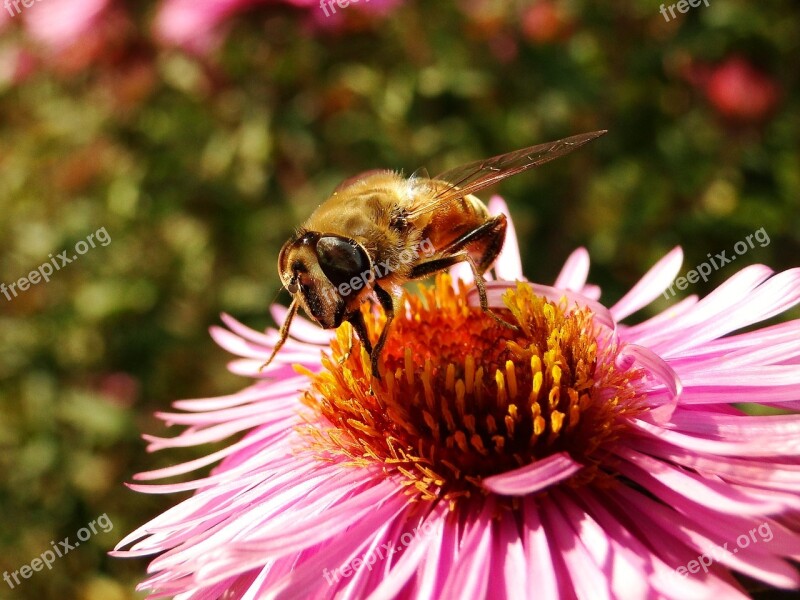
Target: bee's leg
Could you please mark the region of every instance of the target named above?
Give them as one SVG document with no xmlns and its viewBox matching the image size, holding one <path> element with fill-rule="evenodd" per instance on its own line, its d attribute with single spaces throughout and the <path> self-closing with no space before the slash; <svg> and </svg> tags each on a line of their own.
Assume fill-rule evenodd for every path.
<svg viewBox="0 0 800 600">
<path fill-rule="evenodd" d="M 371 361 L 372 375 L 380 381 L 381 377 L 378 368 L 378 359 L 388 337 L 390 327 L 395 315 L 395 308 L 403 294 L 400 290 L 396 290 L 391 294 L 376 284 L 373 289 L 386 315 L 386 321 L 382 331 L 371 355 Z"/>
<path fill-rule="evenodd" d="M 490 219 L 474 229 L 467 232 L 437 252 L 441 256 L 424 262 L 415 266 L 409 275 L 409 279 L 421 279 L 449 268 L 461 262 L 467 261 L 470 265 L 476 280 L 482 279 L 481 275 L 491 266 L 501 250 L 504 242 L 507 223 L 505 215 L 501 214 Z M 470 250 L 480 256 L 477 266 L 470 253 Z M 479 284 L 479 292 L 482 290 Z"/>
<path fill-rule="evenodd" d="M 472 270 L 482 274 L 488 270 L 499 254 L 503 246 L 507 227 L 507 219 L 503 213 L 488 220 L 479 226 L 467 232 L 439 251 L 443 256 L 456 255 L 467 248 L 471 256 L 477 255 L 477 267 Z"/>
<path fill-rule="evenodd" d="M 347 319 L 352 326 L 354 330 L 368 354 L 371 357 L 373 353 L 372 345 L 371 345 L 363 315 L 362 310 L 357 310 Z M 349 358 L 352 348 L 352 340 L 351 345 L 348 349 L 344 357 L 340 360 L 340 364 L 344 362 Z"/>
<path fill-rule="evenodd" d="M 479 294 L 480 305 L 482 310 L 500 324 L 515 331 L 519 330 L 518 326 L 508 322 L 500 317 L 489 308 L 485 282 L 474 261 L 470 255 L 466 253 L 464 260 L 470 265 Z"/>
<path fill-rule="evenodd" d="M 286 318 L 280 330 L 280 336 L 278 341 L 275 345 L 271 354 L 267 360 L 259 367 L 259 373 L 270 364 L 287 339 L 290 325 L 298 309 L 299 304 L 295 298 L 290 305 L 288 311 Z"/>
<path fill-rule="evenodd" d="M 466 252 L 461 252 L 454 255 L 429 261 L 418 265 L 411 271 L 410 279 L 420 279 L 449 268 L 461 262 L 466 262 L 470 265 L 478 291 L 480 304 L 481 309 L 499 323 L 514 330 L 519 330 L 518 326 L 510 323 L 499 317 L 489 308 L 485 282 L 479 269 L 472 257 Z"/>
</svg>

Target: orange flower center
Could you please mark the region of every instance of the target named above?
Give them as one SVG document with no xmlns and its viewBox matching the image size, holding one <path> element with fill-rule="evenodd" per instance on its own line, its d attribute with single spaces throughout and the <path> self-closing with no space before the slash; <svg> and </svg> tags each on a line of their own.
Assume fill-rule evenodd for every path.
<svg viewBox="0 0 800 600">
<path fill-rule="evenodd" d="M 506 327 L 467 302 L 463 284 L 455 291 L 448 276 L 440 274 L 433 289 L 421 286 L 420 296 L 407 296 L 407 309 L 396 316 L 380 361 L 381 381 L 370 378 L 370 360 L 348 323 L 341 326 L 331 344 L 332 356 L 323 358 L 323 371 L 309 375 L 313 381 L 304 401 L 325 419 L 311 421 L 301 428 L 313 439 L 313 449 L 323 457 L 345 456 L 353 466 L 381 464 L 387 472 L 401 475 L 410 493 L 425 499 L 446 499 L 453 505 L 457 499 L 485 491 L 481 484 L 482 479 L 527 465 L 562 450 L 587 467 L 573 477 L 572 484 L 583 484 L 603 473 L 602 464 L 608 447 L 626 427 L 626 417 L 646 410 L 635 385 L 643 376 L 641 369 L 622 369 L 614 362 L 620 348 L 611 343 L 610 332 L 603 332 L 588 309 L 567 310 L 566 301 L 556 304 L 533 294 L 530 287 L 521 283 L 504 294 L 506 309 L 494 310 L 499 316 L 520 326 L 518 332 Z M 385 322 L 384 314 L 364 307 L 370 338 L 376 340 Z"/>
</svg>

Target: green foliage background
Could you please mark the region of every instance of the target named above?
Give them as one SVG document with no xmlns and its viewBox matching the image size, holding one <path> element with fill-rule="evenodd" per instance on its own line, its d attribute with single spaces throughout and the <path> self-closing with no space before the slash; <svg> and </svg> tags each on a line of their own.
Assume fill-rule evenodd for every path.
<svg viewBox="0 0 800 600">
<path fill-rule="evenodd" d="M 113 532 L 98 535 L 12 592 L 0 582 L 0 598 L 133 598 L 147 561 L 109 559 L 105 554 L 124 534 L 180 499 L 131 493 L 123 485 L 133 474 L 206 453 L 206 448 L 148 456 L 139 434 L 172 434 L 151 416 L 177 398 L 227 394 L 247 384 L 224 370 L 228 357 L 206 334 L 223 310 L 257 329 L 272 325 L 267 308 L 279 290 L 275 264 L 280 244 L 341 179 L 370 168 L 441 171 L 456 164 L 585 131 L 607 128 L 609 133 L 574 155 L 503 183 L 499 190 L 511 206 L 529 279 L 551 282 L 571 250 L 583 244 L 592 254 L 591 281 L 602 285 L 607 305 L 619 298 L 655 261 L 679 243 L 686 252 L 684 272 L 763 226 L 771 240 L 679 295 L 705 294 L 747 263 L 766 263 L 778 271 L 800 263 L 800 99 L 799 95 L 800 13 L 795 0 L 756 1 L 714 0 L 667 24 L 656 2 L 574 0 L 560 5 L 573 23 L 557 39 L 535 42 L 524 23 L 528 2 L 407 2 L 381 19 L 357 19 L 344 32 L 310 29 L 304 10 L 270 3 L 233 18 L 225 44 L 205 59 L 155 45 L 147 32 L 155 3 L 130 4 L 138 27 L 121 35 L 115 55 L 69 76 L 43 67 L 19 84 L 6 83 L 0 94 L 0 281 L 10 283 L 103 226 L 112 239 L 10 302 L 0 295 L 0 569 L 12 571 L 105 512 L 114 522 Z M 781 88 L 777 109 L 760 122 L 729 122 L 682 73 L 688 63 L 716 64 L 735 54 L 745 56 Z M 650 315 L 675 301 L 661 299 L 647 310 Z"/>
</svg>

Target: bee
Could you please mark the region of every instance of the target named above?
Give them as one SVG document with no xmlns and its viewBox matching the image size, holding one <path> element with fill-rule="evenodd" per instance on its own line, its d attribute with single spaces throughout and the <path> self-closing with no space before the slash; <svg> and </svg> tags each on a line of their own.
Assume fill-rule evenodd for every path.
<svg viewBox="0 0 800 600">
<path fill-rule="evenodd" d="M 278 269 L 282 284 L 293 297 L 272 354 L 261 368 L 268 366 L 286 341 L 292 321 L 300 306 L 321 327 L 332 330 L 348 320 L 370 357 L 373 378 L 380 379 L 378 360 L 389 334 L 391 323 L 401 307 L 404 282 L 425 278 L 462 262 L 467 263 L 472 271 L 483 311 L 508 327 L 515 328 L 489 310 L 483 274 L 490 268 L 503 247 L 507 223 L 505 215 L 491 216 L 485 204 L 473 194 L 518 173 L 562 157 L 607 132 L 600 130 L 542 144 L 462 165 L 431 178 L 421 169 L 408 178 L 389 170 L 369 171 L 343 181 L 283 246 L 278 257 Z M 369 299 L 377 302 L 386 314 L 385 325 L 376 343 L 372 345 L 360 306 Z"/>
</svg>

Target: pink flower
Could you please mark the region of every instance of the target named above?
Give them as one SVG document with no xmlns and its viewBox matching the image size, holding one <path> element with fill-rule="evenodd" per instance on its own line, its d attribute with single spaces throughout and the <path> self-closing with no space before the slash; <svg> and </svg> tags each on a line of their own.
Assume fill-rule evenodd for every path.
<svg viewBox="0 0 800 600">
<path fill-rule="evenodd" d="M 118 44 L 125 39 L 131 24 L 123 10 L 109 0 L 48 0 L 44 3 L 34 2 L 28 8 L 20 3 L 9 5 L 0 18 L 0 30 L 16 25 L 23 29 L 22 41 L 11 41 L 0 55 L 0 81 L 17 85 L 43 65 L 63 74 L 68 74 L 80 71 L 91 64 L 111 59 L 118 50 Z"/>
<path fill-rule="evenodd" d="M 733 57 L 714 69 L 711 73 L 706 89 L 707 96 L 714 107 L 724 116 L 735 120 L 756 122 L 765 119 L 774 109 L 780 96 L 778 84 L 743 58 Z"/>
<path fill-rule="evenodd" d="M 778 588 L 797 589 L 800 579 L 790 560 L 800 556 L 800 416 L 748 416 L 737 403 L 752 403 L 791 409 L 800 407 L 800 320 L 729 335 L 783 312 L 800 301 L 800 268 L 776 274 L 762 264 L 745 267 L 705 298 L 688 297 L 657 316 L 630 327 L 619 322 L 659 297 L 679 272 L 683 253 L 677 248 L 665 256 L 624 297 L 608 309 L 598 302 L 601 290 L 588 284 L 589 254 L 581 248 L 570 256 L 553 287 L 523 282 L 516 238 L 512 230 L 495 270 L 500 279 L 488 283 L 490 302 L 500 316 L 519 325 L 518 332 L 501 325 L 476 308 L 476 293 L 440 277 L 436 287 L 408 297 L 407 311 L 396 318 L 381 363 L 383 379 L 368 381 L 369 360 L 347 324 L 333 333 L 296 318 L 290 340 L 263 375 L 257 370 L 277 340 L 277 332 L 258 333 L 223 315 L 228 329 L 212 328 L 214 340 L 240 358 L 229 365 L 232 372 L 258 379 L 252 386 L 230 396 L 181 401 L 162 420 L 188 427 L 174 439 L 148 438 L 151 450 L 219 442 L 242 432 L 246 435 L 202 459 L 137 476 L 141 482 L 182 475 L 218 462 L 210 475 L 184 483 L 131 486 L 148 494 L 194 491 L 194 495 L 121 540 L 115 556 L 155 555 L 142 588 L 181 598 L 574 598 L 746 598 L 732 570 Z M 372 336 L 384 318 L 371 310 L 365 314 Z M 278 322 L 287 309 L 272 307 Z M 506 210 L 497 197 L 489 208 Z"/>
<path fill-rule="evenodd" d="M 564 11 L 563 6 L 547 0 L 539 0 L 524 10 L 521 23 L 522 30 L 526 38 L 537 44 L 548 44 L 567 39 L 575 27 L 572 17 Z"/>
<path fill-rule="evenodd" d="M 79 42 L 84 35 L 89 33 L 109 6 L 109 0 L 46 0 L 46 3 L 36 4 L 25 10 L 23 16 L 29 37 L 55 51 L 62 50 Z"/>
<path fill-rule="evenodd" d="M 342 28 L 345 13 L 353 14 L 365 11 L 378 15 L 384 15 L 398 4 L 400 0 L 350 0 L 350 4 L 343 9 L 334 1 L 333 9 L 326 5 L 327 14 L 322 10 L 319 0 L 164 0 L 157 13 L 153 25 L 155 37 L 165 45 L 179 47 L 198 54 L 206 54 L 217 45 L 223 37 L 221 29 L 228 19 L 257 5 L 283 3 L 307 10 L 311 21 L 317 28 Z"/>
<path fill-rule="evenodd" d="M 722 116 L 731 121 L 742 123 L 758 123 L 770 116 L 778 105 L 781 94 L 779 84 L 763 72 L 755 67 L 745 58 L 738 56 L 732 56 L 720 64 L 713 66 L 701 63 L 690 62 L 683 67 L 685 78 L 696 87 L 703 90 L 712 107 Z"/>
<path fill-rule="evenodd" d="M 155 37 L 164 44 L 177 46 L 196 52 L 203 53 L 217 42 L 217 26 L 235 14 L 259 4 L 263 4 L 271 0 L 165 0 L 159 8 L 154 21 L 153 27 Z"/>
</svg>

